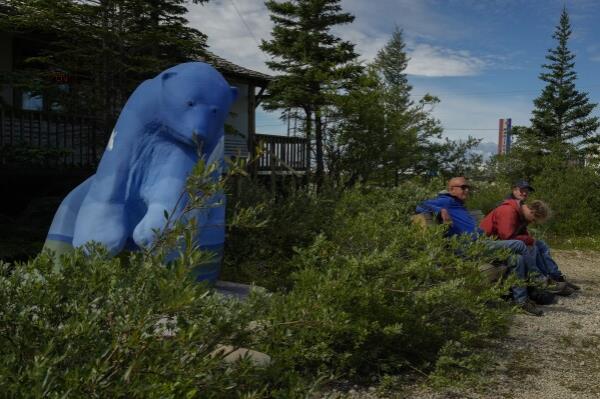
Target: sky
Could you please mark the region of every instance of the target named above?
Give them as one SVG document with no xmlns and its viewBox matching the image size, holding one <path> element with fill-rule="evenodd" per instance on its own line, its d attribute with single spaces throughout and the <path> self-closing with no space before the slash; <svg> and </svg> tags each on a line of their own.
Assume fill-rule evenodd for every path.
<svg viewBox="0 0 600 399">
<path fill-rule="evenodd" d="M 378 50 L 386 44 L 396 26 L 403 30 L 410 60 L 406 70 L 415 100 L 428 93 L 438 96 L 442 102 L 432 111 L 444 128 L 444 136 L 453 139 L 463 139 L 470 135 L 482 139 L 491 152 L 497 140 L 498 118 L 512 118 L 513 125 L 529 125 L 534 98 L 538 96 L 544 84 L 538 77 L 548 49 L 557 45 L 552 36 L 563 8 L 566 4 L 573 32 L 569 44 L 570 49 L 576 54 L 577 88 L 588 93 L 593 102 L 600 102 L 600 16 L 600 1 L 590 0 L 341 0 L 342 9 L 356 16 L 353 23 L 336 27 L 334 31 L 338 36 L 355 44 L 361 60 L 366 63 L 372 61 Z M 262 0 L 211 0 L 207 5 L 190 5 L 187 17 L 191 26 L 208 35 L 208 44 L 211 51 L 244 67 L 271 74 L 265 63 L 269 56 L 258 48 L 261 39 L 269 40 L 272 27 L 268 12 Z M 276 114 L 258 110 L 256 124 L 258 133 L 285 134 L 286 128 Z M 600 117 L 600 106 L 593 112 Z"/>
</svg>

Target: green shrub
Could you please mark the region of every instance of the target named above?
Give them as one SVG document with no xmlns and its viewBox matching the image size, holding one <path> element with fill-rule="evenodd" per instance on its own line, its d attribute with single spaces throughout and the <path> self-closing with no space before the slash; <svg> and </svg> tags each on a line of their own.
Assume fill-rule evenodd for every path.
<svg viewBox="0 0 600 399">
<path fill-rule="evenodd" d="M 290 289 L 290 275 L 296 268 L 290 261 L 295 253 L 295 248 L 301 248 L 310 245 L 316 236 L 331 223 L 336 202 L 339 194 L 332 190 L 318 194 L 305 190 L 292 190 L 286 195 L 273 196 L 268 190 L 252 182 L 247 182 L 238 197 L 229 200 L 229 220 L 233 219 L 237 213 L 249 208 L 259 209 L 256 219 L 261 221 L 260 225 L 236 226 L 228 230 L 224 258 L 223 278 L 241 282 L 254 283 L 274 291 Z"/>
<path fill-rule="evenodd" d="M 487 214 L 501 203 L 511 191 L 510 183 L 500 181 L 498 182 L 482 182 L 478 181 L 473 183 L 475 188 L 472 193 L 466 204 L 469 209 L 475 209 L 480 210 L 485 214 Z"/>
<path fill-rule="evenodd" d="M 155 259 L 146 260 L 139 254 L 132 256 L 129 262 L 107 258 L 103 252 L 94 250 L 87 258 L 80 251 L 63 259 L 63 268 L 57 269 L 50 257 L 45 255 L 28 264 L 0 264 L 0 389 L 3 397 L 31 397 L 190 398 L 265 397 L 274 396 L 283 389 L 270 383 L 270 369 L 257 369 L 248 360 L 228 365 L 218 356 L 210 355 L 218 344 L 249 345 L 253 332 L 247 326 L 257 318 L 254 301 L 243 303 L 227 300 L 211 294 L 204 285 L 193 282 L 188 276 L 188 269 L 180 262 L 167 269 Z"/>
<path fill-rule="evenodd" d="M 270 338 L 263 349 L 293 370 L 319 375 L 336 374 L 349 378 L 360 379 L 417 369 L 432 370 L 441 352 L 448 363 L 448 342 L 458 342 L 466 348 L 461 355 L 483 344 L 488 338 L 502 333 L 507 323 L 507 307 L 497 303 L 501 288 L 489 287 L 478 271 L 478 266 L 485 258 L 482 245 L 443 239 L 442 227 L 425 231 L 407 223 L 417 198 L 427 194 L 410 185 L 394 190 L 357 190 L 346 193 L 338 204 L 333 229 L 328 229 L 329 238 L 321 234 L 310 247 L 299 249 L 293 261 L 300 270 L 293 275 L 293 286 L 288 295 L 274 295 L 269 312 Z M 454 255 L 459 248 L 463 248 L 463 256 Z"/>
<path fill-rule="evenodd" d="M 591 236 L 600 234 L 600 177 L 596 168 L 571 166 L 563 167 L 556 165 L 549 165 L 543 174 L 534 178 L 533 183 L 536 190 L 533 197 L 548 202 L 553 212 L 553 216 L 545 227 L 550 235 L 566 238 L 574 236 Z"/>
<path fill-rule="evenodd" d="M 504 288 L 488 285 L 477 269 L 487 258 L 482 244 L 442 238 L 445 225 L 425 230 L 409 224 L 416 202 L 433 194 L 432 187 L 409 182 L 395 189 L 360 187 L 342 193 L 328 192 L 319 195 L 297 192 L 286 198 L 270 199 L 260 190 L 246 201 L 272 205 L 253 209 L 266 224 L 236 224 L 229 250 L 230 261 L 238 259 L 244 267 L 263 260 L 268 267 L 239 275 L 259 279 L 281 290 L 269 295 L 253 295 L 247 302 L 225 300 L 189 278 L 189 268 L 205 256 L 188 245 L 177 261 L 165 267 L 162 259 L 182 233 L 190 244 L 194 228 L 178 228 L 163 241 L 155 254 L 149 251 L 111 260 L 102 249 L 89 248 L 89 255 L 77 252 L 63 258 L 59 269 L 47 254 L 29 263 L 0 266 L 0 391 L 8 397 L 203 397 L 273 397 L 284 398 L 305 397 L 324 380 L 342 376 L 359 381 L 416 370 L 449 374 L 476 364 L 482 346 L 506 330 L 509 308 L 498 299 Z M 273 358 L 271 365 L 262 368 L 253 365 L 248 359 L 229 365 L 211 354 L 221 343 L 261 350 Z M 228 268 L 236 282 L 235 264 Z"/>
</svg>

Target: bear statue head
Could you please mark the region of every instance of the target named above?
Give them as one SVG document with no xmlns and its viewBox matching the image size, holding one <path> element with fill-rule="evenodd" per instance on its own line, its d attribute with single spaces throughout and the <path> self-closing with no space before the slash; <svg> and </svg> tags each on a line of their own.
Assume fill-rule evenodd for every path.
<svg viewBox="0 0 600 399">
<path fill-rule="evenodd" d="M 210 151 L 218 142 L 231 105 L 237 97 L 237 88 L 231 87 L 219 72 L 210 65 L 199 62 L 190 62 L 175 66 L 161 73 L 156 79 L 160 80 L 161 87 L 160 118 L 162 122 L 176 139 L 192 146 L 201 145 L 204 151 Z"/>
</svg>

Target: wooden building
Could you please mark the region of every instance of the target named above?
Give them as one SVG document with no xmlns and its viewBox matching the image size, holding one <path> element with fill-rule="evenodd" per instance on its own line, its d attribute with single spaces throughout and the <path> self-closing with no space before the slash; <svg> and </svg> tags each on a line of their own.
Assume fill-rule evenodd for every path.
<svg viewBox="0 0 600 399">
<path fill-rule="evenodd" d="M 104 126 L 92 117 L 69 115 L 55 110 L 40 97 L 36 97 L 8 85 L 0 86 L 0 188 L 4 193 L 8 189 L 15 194 L 11 199 L 4 198 L 0 206 L 15 205 L 32 196 L 63 195 L 94 172 L 106 146 L 112 126 Z M 262 146 L 261 154 L 252 165 L 252 175 L 283 175 L 288 174 L 303 175 L 307 168 L 307 141 L 303 138 L 272 135 L 261 135 L 256 133 L 256 109 L 271 79 L 268 75 L 242 67 L 208 52 L 202 61 L 210 63 L 221 72 L 231 85 L 238 88 L 239 97 L 233 105 L 227 123 L 228 127 L 225 142 L 226 156 L 232 157 L 255 158 L 255 149 Z M 0 74 L 6 74 L 18 70 L 21 61 L 36 51 L 30 39 L 0 32 Z"/>
</svg>

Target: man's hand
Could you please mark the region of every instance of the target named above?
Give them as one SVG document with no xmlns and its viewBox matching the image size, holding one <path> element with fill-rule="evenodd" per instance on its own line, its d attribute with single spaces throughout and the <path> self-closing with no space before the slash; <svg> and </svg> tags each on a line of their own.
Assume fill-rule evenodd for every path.
<svg viewBox="0 0 600 399">
<path fill-rule="evenodd" d="M 441 209 L 440 214 L 443 223 L 448 224 L 452 224 L 452 220 L 447 210 L 445 209 Z"/>
</svg>

